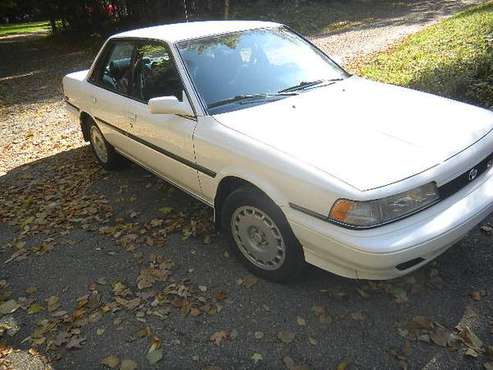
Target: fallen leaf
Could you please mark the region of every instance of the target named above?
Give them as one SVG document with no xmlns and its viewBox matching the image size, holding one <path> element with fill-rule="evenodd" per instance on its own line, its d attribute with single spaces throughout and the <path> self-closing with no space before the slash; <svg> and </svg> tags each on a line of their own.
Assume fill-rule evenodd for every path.
<svg viewBox="0 0 493 370">
<path fill-rule="evenodd" d="M 212 335 L 211 334 L 210 341 L 212 342 L 216 345 L 219 346 L 224 339 L 228 338 L 228 333 L 224 330 L 216 332 Z"/>
<path fill-rule="evenodd" d="M 413 329 L 423 329 L 430 330 L 433 328 L 433 324 L 432 320 L 423 316 L 415 316 L 411 321 L 409 326 Z"/>
<path fill-rule="evenodd" d="M 297 316 L 297 321 L 298 325 L 302 326 L 306 326 L 306 322 L 304 318 L 298 317 Z"/>
<path fill-rule="evenodd" d="M 70 340 L 66 345 L 66 348 L 69 349 L 80 349 L 83 342 L 85 342 L 86 338 L 77 336 L 73 336 Z"/>
<path fill-rule="evenodd" d="M 21 306 L 13 299 L 12 299 L 5 302 L 0 305 L 0 315 L 6 315 L 12 313 L 13 313 Z"/>
<path fill-rule="evenodd" d="M 389 291 L 392 296 L 394 296 L 396 302 L 399 303 L 403 303 L 408 302 L 408 299 L 407 292 L 403 289 L 404 288 L 392 286 L 394 287 L 390 287 Z"/>
<path fill-rule="evenodd" d="M 482 225 L 480 228 L 480 230 L 488 234 L 489 234 L 493 231 L 493 227 L 492 227 L 489 225 Z"/>
<path fill-rule="evenodd" d="M 483 366 L 485 370 L 493 370 L 493 362 L 486 362 L 488 363 L 484 363 Z"/>
<path fill-rule="evenodd" d="M 264 333 L 261 331 L 256 331 L 254 334 L 255 338 L 258 339 L 262 339 L 264 337 Z"/>
<path fill-rule="evenodd" d="M 292 342 L 295 338 L 295 333 L 294 333 L 287 331 L 280 331 L 278 334 L 278 339 L 282 342 L 286 344 L 288 344 Z"/>
<path fill-rule="evenodd" d="M 193 307 L 190 310 L 190 314 L 192 317 L 196 317 L 201 315 L 202 313 L 202 311 L 200 309 Z"/>
<path fill-rule="evenodd" d="M 317 318 L 318 318 L 320 323 L 329 323 L 331 322 L 331 318 L 327 315 L 325 308 L 323 306 L 315 305 L 312 308 L 312 310 Z"/>
<path fill-rule="evenodd" d="M 98 278 L 96 281 L 97 284 L 101 285 L 105 285 L 107 284 L 107 280 L 103 277 L 102 278 Z"/>
<path fill-rule="evenodd" d="M 465 345 L 477 352 L 481 352 L 483 346 L 483 342 L 474 334 L 468 326 L 464 326 L 459 328 L 458 327 L 460 337 L 463 341 Z"/>
<path fill-rule="evenodd" d="M 219 301 L 221 301 L 225 299 L 226 297 L 226 293 L 224 291 L 220 291 L 215 293 L 214 298 Z"/>
<path fill-rule="evenodd" d="M 30 287 L 26 289 L 25 292 L 30 295 L 31 295 L 37 292 L 37 288 L 35 287 Z"/>
<path fill-rule="evenodd" d="M 252 276 L 247 276 L 247 277 L 243 279 L 242 284 L 244 287 L 249 288 L 253 287 L 256 283 L 257 285 L 258 280 L 256 277 Z"/>
<path fill-rule="evenodd" d="M 163 215 L 167 215 L 173 212 L 173 208 L 169 207 L 163 207 L 159 209 L 159 213 L 160 211 Z"/>
<path fill-rule="evenodd" d="M 479 291 L 475 291 L 470 294 L 471 298 L 475 301 L 480 301 L 481 299 L 481 293 Z"/>
<path fill-rule="evenodd" d="M 430 335 L 431 340 L 436 344 L 442 347 L 446 347 L 450 337 L 450 332 L 446 329 L 441 327 L 437 327 Z"/>
<path fill-rule="evenodd" d="M 356 321 L 362 321 L 366 320 L 366 314 L 360 311 L 356 311 L 358 312 L 351 313 L 351 318 Z"/>
<path fill-rule="evenodd" d="M 136 362 L 132 360 L 128 359 L 123 359 L 120 366 L 120 370 L 136 370 L 137 368 L 138 367 Z"/>
<path fill-rule="evenodd" d="M 355 289 L 357 290 L 358 294 L 360 294 L 361 297 L 366 299 L 367 298 L 371 297 L 370 296 L 365 290 L 359 288 Z"/>
<path fill-rule="evenodd" d="M 117 357 L 113 355 L 111 355 L 101 360 L 101 364 L 105 365 L 105 366 L 113 369 L 118 367 L 117 366 L 120 364 L 120 359 Z"/>
<path fill-rule="evenodd" d="M 65 331 L 63 331 L 58 333 L 54 341 L 54 344 L 59 347 L 67 343 L 71 337 L 70 334 Z"/>
<path fill-rule="evenodd" d="M 163 359 L 163 352 L 162 348 L 154 349 L 151 348 L 147 354 L 146 357 L 150 365 L 154 365 Z"/>
<path fill-rule="evenodd" d="M 0 319 L 0 337 L 2 336 L 5 331 L 9 336 L 13 336 L 17 334 L 19 332 L 20 328 L 13 316 L 5 316 Z M 0 358 L 1 356 L 1 344 L 0 346 Z"/>
<path fill-rule="evenodd" d="M 30 305 L 27 311 L 28 314 L 36 314 L 40 312 L 44 311 L 44 307 L 36 303 L 34 303 Z"/>
<path fill-rule="evenodd" d="M 47 308 L 48 312 L 52 312 L 56 311 L 59 307 L 60 306 L 60 302 L 59 297 L 55 296 L 50 296 L 47 300 Z"/>
<path fill-rule="evenodd" d="M 264 360 L 263 359 L 263 358 L 262 354 L 258 353 L 254 353 L 251 357 L 251 358 L 254 362 L 256 364 L 260 361 Z"/>
<path fill-rule="evenodd" d="M 313 337 L 309 337 L 308 340 L 310 344 L 314 346 L 318 344 L 318 341 L 314 338 Z"/>
<path fill-rule="evenodd" d="M 479 356 L 479 353 L 474 350 L 470 348 L 467 348 L 465 352 L 464 353 L 465 356 L 476 358 Z"/>
<path fill-rule="evenodd" d="M 349 367 L 349 363 L 347 361 L 343 361 L 341 362 L 337 365 L 336 370 L 345 370 Z"/>
</svg>

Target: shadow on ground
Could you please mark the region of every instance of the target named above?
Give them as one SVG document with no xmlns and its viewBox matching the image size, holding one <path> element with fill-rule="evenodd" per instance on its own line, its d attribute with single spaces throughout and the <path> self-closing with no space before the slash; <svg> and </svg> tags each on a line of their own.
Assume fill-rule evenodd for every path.
<svg viewBox="0 0 493 370">
<path fill-rule="evenodd" d="M 460 1 L 450 0 L 442 1 L 426 0 L 404 1 L 380 0 L 368 1 L 362 0 L 340 1 L 330 1 L 326 2 L 316 1 L 299 2 L 298 5 L 281 0 L 275 1 L 261 1 L 254 6 L 244 7 L 240 6 L 233 10 L 233 17 L 240 19 L 258 19 L 275 21 L 286 24 L 305 34 L 312 35 L 315 39 L 336 33 L 344 32 L 348 30 L 362 30 L 391 26 L 425 24 L 442 15 L 450 14 L 455 11 L 462 9 L 465 5 L 473 3 L 472 1 Z"/>
<path fill-rule="evenodd" d="M 50 358 L 54 367 L 77 369 L 99 368 L 99 361 L 110 355 L 132 359 L 143 369 L 150 366 L 145 356 L 155 337 L 159 338 L 164 355 L 162 366 L 169 368 L 203 368 L 207 366 L 255 368 L 281 368 L 285 355 L 310 369 L 333 367 L 345 359 L 355 368 L 394 368 L 405 361 L 413 369 L 433 364 L 445 368 L 481 368 L 483 359 L 475 360 L 464 358 L 462 349 L 452 352 L 433 344 L 406 340 L 402 336 L 413 316 L 422 315 L 452 330 L 459 323 L 466 324 L 487 343 L 491 336 L 492 301 L 489 289 L 492 277 L 491 237 L 476 230 L 434 263 L 407 277 L 389 282 L 372 282 L 344 279 L 308 266 L 299 282 L 281 285 L 253 279 L 235 259 L 229 257 L 223 238 L 211 232 L 210 211 L 194 199 L 135 165 L 119 172 L 105 172 L 97 166 L 87 146 L 55 155 L 12 170 L 0 179 L 3 207 L 0 213 L 0 276 L 9 286 L 0 291 L 0 298 L 8 294 L 22 305 L 13 315 L 21 330 L 12 337 L 4 336 L 7 344 L 15 348 L 27 349 L 31 345 Z M 139 289 L 139 277 L 145 269 L 158 266 L 165 261 L 169 275 L 164 280 L 157 279 L 149 288 Z M 70 350 L 60 336 L 85 340 Z M 53 296 L 60 298 L 60 306 L 49 312 L 47 299 Z M 53 329 L 42 331 L 43 318 L 57 323 Z M 218 346 L 210 342 L 211 335 L 224 332 Z M 473 291 L 482 291 L 480 301 L 473 301 L 468 295 Z M 279 332 L 295 333 L 294 339 L 279 339 Z M 80 302 L 97 295 L 96 303 L 81 306 Z M 29 314 L 34 303 L 43 306 L 43 311 Z M 256 364 L 252 359 L 254 353 L 260 353 L 263 359 Z M 118 284 L 124 284 L 127 294 L 118 294 Z M 135 307 L 127 302 L 139 298 Z"/>
</svg>

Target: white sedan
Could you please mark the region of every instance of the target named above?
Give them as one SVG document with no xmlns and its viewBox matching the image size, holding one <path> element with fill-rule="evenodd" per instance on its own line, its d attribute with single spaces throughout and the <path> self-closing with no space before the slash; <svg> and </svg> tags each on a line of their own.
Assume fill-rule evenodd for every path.
<svg viewBox="0 0 493 370">
<path fill-rule="evenodd" d="M 413 271 L 442 253 L 493 211 L 493 115 L 490 111 L 424 93 L 370 81 L 348 74 L 329 57 L 301 36 L 283 25 L 267 22 L 222 21 L 167 25 L 125 32 L 111 37 L 102 48 L 90 69 L 66 75 L 63 82 L 67 107 L 81 126 L 84 138 L 90 142 L 98 160 L 107 170 L 121 165 L 121 155 L 128 158 L 214 208 L 216 225 L 229 235 L 231 246 L 240 260 L 254 273 L 271 280 L 284 281 L 296 277 L 306 262 L 345 277 L 364 279 L 390 279 Z"/>
</svg>

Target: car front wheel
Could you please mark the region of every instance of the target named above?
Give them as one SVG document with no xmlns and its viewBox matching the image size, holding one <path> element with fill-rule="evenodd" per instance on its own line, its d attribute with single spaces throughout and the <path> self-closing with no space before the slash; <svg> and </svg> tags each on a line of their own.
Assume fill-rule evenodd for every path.
<svg viewBox="0 0 493 370">
<path fill-rule="evenodd" d="M 302 248 L 292 231 L 282 211 L 264 194 L 251 188 L 240 188 L 230 194 L 225 201 L 222 213 L 222 228 L 229 233 L 230 245 L 234 253 L 247 268 L 255 274 L 263 278 L 274 281 L 283 282 L 295 279 L 301 271 L 305 264 Z"/>
</svg>

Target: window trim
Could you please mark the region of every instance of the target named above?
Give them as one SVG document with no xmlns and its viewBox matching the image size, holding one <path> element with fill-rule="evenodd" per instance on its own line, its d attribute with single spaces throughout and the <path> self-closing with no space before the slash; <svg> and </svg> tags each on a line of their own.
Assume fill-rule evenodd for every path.
<svg viewBox="0 0 493 370">
<path fill-rule="evenodd" d="M 93 75 L 96 73 L 100 73 L 101 63 L 107 57 L 108 53 L 114 46 L 115 42 L 130 42 L 134 44 L 135 49 L 132 58 L 132 63 L 134 60 L 136 55 L 135 51 L 137 47 L 137 43 L 148 43 L 150 42 L 163 45 L 164 47 L 168 49 L 173 63 L 180 79 L 188 101 L 194 113 L 194 117 L 187 117 L 179 115 L 180 117 L 189 119 L 196 120 L 198 115 L 197 110 L 190 95 L 173 51 L 172 45 L 161 39 L 134 37 L 116 37 L 108 39 L 105 44 L 97 56 L 89 72 L 89 77 L 87 78 L 87 82 L 106 91 L 113 93 L 143 104 L 147 106 L 148 102 L 131 95 L 123 93 L 123 92 L 109 88 L 98 81 L 93 79 Z M 129 83 L 133 86 L 133 77 L 132 75 Z"/>
<path fill-rule="evenodd" d="M 185 90 L 185 86 L 182 78 L 179 71 L 178 66 L 174 58 L 171 48 L 167 43 L 163 41 L 159 42 L 151 39 L 143 40 L 141 45 L 136 45 L 136 51 L 139 46 L 146 45 L 152 45 L 163 46 L 166 50 L 170 57 L 170 61 L 174 66 L 177 74 L 182 86 L 182 90 Z M 132 94 L 133 99 L 147 105 L 150 99 L 146 100 L 140 98 Z M 131 93 L 135 93 L 133 88 L 134 84 L 133 78 L 135 73 L 132 73 L 131 87 L 132 85 Z M 132 60 L 134 62 L 137 55 L 136 52 Z M 183 97 L 178 97 L 177 97 L 179 101 Z"/>
</svg>

